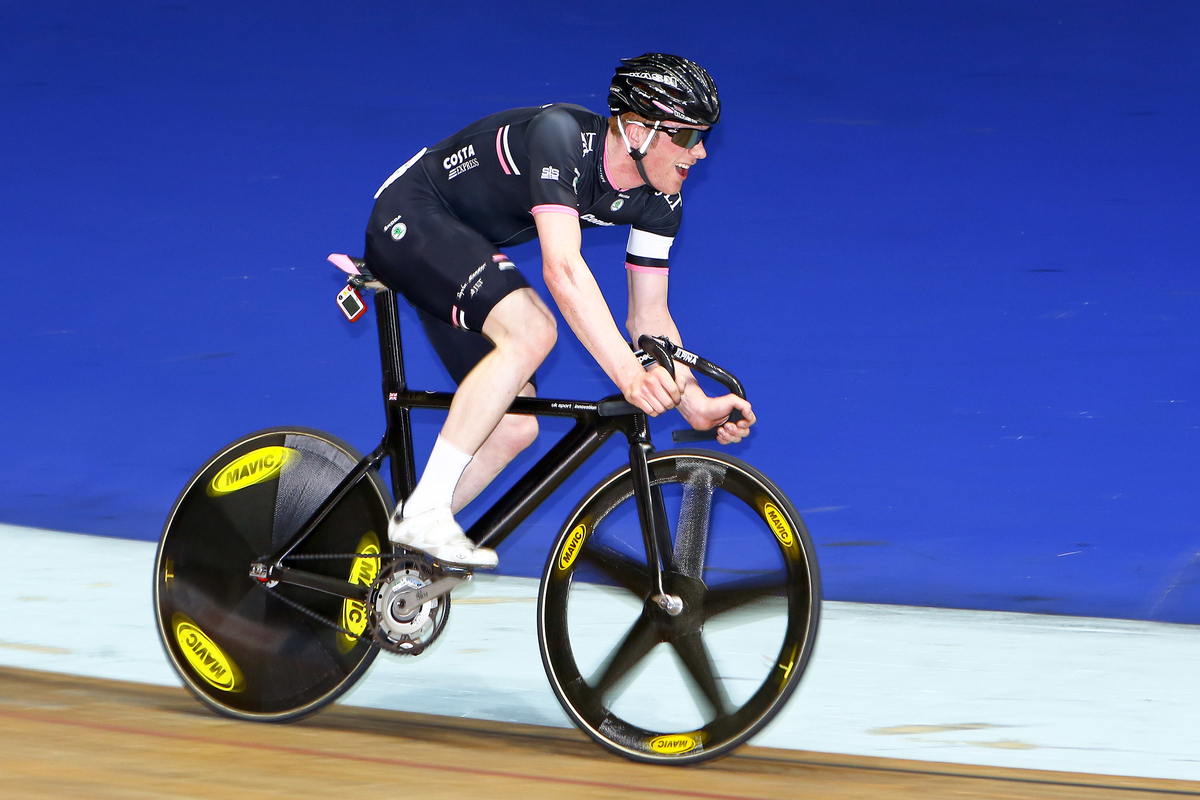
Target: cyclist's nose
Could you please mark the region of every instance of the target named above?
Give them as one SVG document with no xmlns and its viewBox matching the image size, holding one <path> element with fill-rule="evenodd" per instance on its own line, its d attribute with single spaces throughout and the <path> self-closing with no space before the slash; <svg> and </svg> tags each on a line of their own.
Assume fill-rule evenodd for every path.
<svg viewBox="0 0 1200 800">
<path fill-rule="evenodd" d="M 703 141 L 700 141 L 689 150 L 698 159 L 703 159 L 707 157 L 705 146 Z"/>
</svg>

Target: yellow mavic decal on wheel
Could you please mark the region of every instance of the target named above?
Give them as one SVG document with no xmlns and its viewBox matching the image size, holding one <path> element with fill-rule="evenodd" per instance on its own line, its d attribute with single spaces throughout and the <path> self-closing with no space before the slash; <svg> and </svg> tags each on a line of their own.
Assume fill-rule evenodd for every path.
<svg viewBox="0 0 1200 800">
<path fill-rule="evenodd" d="M 790 548 L 796 543 L 792 530 L 784 516 L 774 504 L 768 501 L 763 503 L 762 516 L 770 526 L 776 538 L 786 548 Z"/>
<path fill-rule="evenodd" d="M 660 735 L 647 740 L 647 747 L 654 752 L 666 755 L 676 755 L 690 752 L 701 746 L 704 740 L 704 732 L 697 731 L 695 732 Z"/>
<path fill-rule="evenodd" d="M 343 602 L 340 625 L 355 634 L 361 635 L 366 628 L 367 616 L 364 603 L 347 598 Z M 378 575 L 380 559 L 360 556 L 353 560 L 348 580 L 352 584 L 370 586 Z M 361 539 L 355 552 L 368 556 L 378 555 L 381 551 L 377 535 L 372 531 L 368 531 Z M 337 635 L 337 645 L 339 652 L 346 653 L 353 649 L 359 640 L 339 631 Z"/>
<path fill-rule="evenodd" d="M 588 533 L 586 520 L 575 527 L 566 539 L 558 561 L 558 569 L 565 572 L 572 564 L 580 551 Z"/>
<path fill-rule="evenodd" d="M 276 476 L 289 464 L 300 459 L 299 451 L 280 446 L 270 446 L 255 450 L 237 459 L 222 469 L 209 484 L 206 492 L 211 496 L 225 495 L 268 480 Z"/>
<path fill-rule="evenodd" d="M 796 663 L 796 658 L 799 651 L 799 644 L 793 646 L 790 654 L 786 659 L 786 664 L 783 660 L 777 664 L 782 673 L 779 679 L 781 687 L 789 679 Z"/>
<path fill-rule="evenodd" d="M 205 681 L 221 691 L 235 693 L 243 691 L 245 687 L 244 677 L 234 661 L 206 634 L 191 620 L 181 613 L 175 613 L 172 618 L 172 626 L 177 641 L 185 657 L 196 673 Z"/>
</svg>

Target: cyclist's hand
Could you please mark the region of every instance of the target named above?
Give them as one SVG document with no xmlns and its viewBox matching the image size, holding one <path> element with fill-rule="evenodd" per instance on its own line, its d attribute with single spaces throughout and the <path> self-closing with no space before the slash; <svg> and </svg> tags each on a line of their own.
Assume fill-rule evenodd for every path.
<svg viewBox="0 0 1200 800">
<path fill-rule="evenodd" d="M 662 366 L 656 366 L 649 371 L 635 373 L 631 384 L 623 393 L 627 401 L 651 416 L 656 416 L 678 405 L 681 398 L 681 392 L 674 378 Z"/>
<path fill-rule="evenodd" d="M 739 442 L 749 434 L 751 426 L 757 421 L 749 402 L 732 394 L 719 397 L 711 398 L 704 396 L 688 398 L 688 402 L 680 406 L 680 411 L 691 426 L 698 430 L 709 430 L 718 425 L 717 440 L 720 444 L 726 445 Z M 736 423 L 727 421 L 733 408 L 739 410 L 744 418 Z"/>
</svg>

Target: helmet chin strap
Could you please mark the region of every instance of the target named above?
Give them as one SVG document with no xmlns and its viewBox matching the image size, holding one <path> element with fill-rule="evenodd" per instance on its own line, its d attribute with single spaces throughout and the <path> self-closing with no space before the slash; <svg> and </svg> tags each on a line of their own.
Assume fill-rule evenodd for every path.
<svg viewBox="0 0 1200 800">
<path fill-rule="evenodd" d="M 637 170 L 644 183 L 657 192 L 665 194 L 655 186 L 649 178 L 643 166 L 642 161 L 652 142 L 655 135 L 658 131 L 658 123 L 652 128 L 642 127 L 650 132 L 640 148 L 635 149 L 625 133 L 625 122 L 619 120 L 619 131 L 628 153 L 634 161 Z"/>
</svg>

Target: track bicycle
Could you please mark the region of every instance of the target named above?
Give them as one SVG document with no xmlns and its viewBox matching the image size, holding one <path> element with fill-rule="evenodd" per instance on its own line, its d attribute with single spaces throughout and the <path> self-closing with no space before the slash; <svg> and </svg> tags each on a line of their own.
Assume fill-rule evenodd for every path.
<svg viewBox="0 0 1200 800">
<path fill-rule="evenodd" d="M 646 416 L 617 394 L 598 402 L 518 396 L 508 412 L 574 418 L 575 425 L 465 532 L 480 545 L 495 547 L 611 437 L 621 433 L 629 443 L 629 462 L 585 493 L 559 531 L 542 573 L 537 608 L 538 643 L 550 686 L 569 718 L 600 746 L 635 761 L 687 765 L 725 755 L 766 726 L 794 692 L 811 656 L 819 622 L 820 582 L 814 548 L 798 512 L 778 487 L 749 464 L 706 448 L 654 451 Z M 213 711 L 237 719 L 282 722 L 306 716 L 335 700 L 359 680 L 381 650 L 410 658 L 426 651 L 448 624 L 452 590 L 473 578 L 471 571 L 390 544 L 386 535 L 394 497 L 407 497 L 416 483 L 410 409 L 448 409 L 453 394 L 410 390 L 405 381 L 396 295 L 373 280 L 363 261 L 329 256 L 349 277 L 338 301 L 353 320 L 366 310 L 359 291 L 374 289 L 387 427 L 379 446 L 365 457 L 335 436 L 302 427 L 281 427 L 251 433 L 222 448 L 187 483 L 168 516 L 155 560 L 154 599 L 157 627 L 168 658 L 187 688 Z M 643 336 L 637 354 L 643 365 L 683 363 L 745 397 L 740 382 L 722 368 L 664 339 Z M 715 432 L 676 431 L 676 442 L 715 438 Z M 384 459 L 389 460 L 391 493 L 378 473 Z"/>
</svg>

